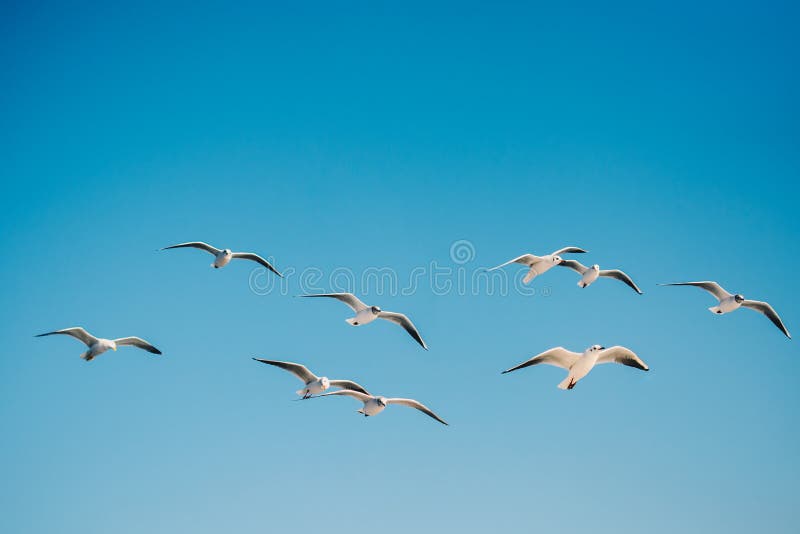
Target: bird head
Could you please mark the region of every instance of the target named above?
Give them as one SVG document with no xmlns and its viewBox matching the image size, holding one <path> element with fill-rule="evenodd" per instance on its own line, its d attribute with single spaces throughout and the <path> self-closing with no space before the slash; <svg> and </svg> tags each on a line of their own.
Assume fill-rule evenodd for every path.
<svg viewBox="0 0 800 534">
<path fill-rule="evenodd" d="M 371 306 L 371 310 L 373 314 L 377 315 L 378 314 L 382 311 L 378 306 Z"/>
<path fill-rule="evenodd" d="M 591 352 L 595 352 L 606 349 L 603 346 L 595 344 L 590 347 L 589 347 L 588 351 Z"/>
<path fill-rule="evenodd" d="M 384 397 L 377 397 L 376 400 L 377 404 L 382 407 L 386 407 L 387 403 L 386 402 L 386 398 Z"/>
<path fill-rule="evenodd" d="M 596 271 L 598 271 L 600 270 L 600 266 L 597 264 L 593 264 L 591 268 Z"/>
<path fill-rule="evenodd" d="M 326 377 L 321 377 L 320 381 L 323 390 L 327 390 L 330 386 L 330 382 L 328 378 Z"/>
<path fill-rule="evenodd" d="M 745 297 L 744 296 L 740 294 L 736 294 L 735 296 L 734 294 L 734 299 L 737 303 L 741 304 L 745 299 Z"/>
<path fill-rule="evenodd" d="M 552 262 L 555 264 L 559 264 L 563 261 L 561 257 L 557 255 L 553 255 L 555 256 L 552 256 Z"/>
<path fill-rule="evenodd" d="M 232 253 L 231 249 L 224 249 L 223 252 L 224 255 L 228 256 L 232 255 Z"/>
</svg>

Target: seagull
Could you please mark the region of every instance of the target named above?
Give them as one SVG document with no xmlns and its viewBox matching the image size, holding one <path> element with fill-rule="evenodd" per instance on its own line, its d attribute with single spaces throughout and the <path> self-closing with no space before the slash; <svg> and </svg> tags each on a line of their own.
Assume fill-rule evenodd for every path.
<svg viewBox="0 0 800 534">
<path fill-rule="evenodd" d="M 352 397 L 364 403 L 364 407 L 357 411 L 367 417 L 376 415 L 383 411 L 389 404 L 398 404 L 414 408 L 426 414 L 444 425 L 449 425 L 427 407 L 416 400 L 403 398 L 388 398 L 381 396 L 374 396 L 369 394 L 351 390 L 342 389 L 316 396 L 315 398 L 336 395 L 343 395 Z"/>
<path fill-rule="evenodd" d="M 218 249 L 204 242 L 187 242 L 162 248 L 161 250 L 180 248 L 195 248 L 207 251 L 216 257 L 211 266 L 216 269 L 221 268 L 228 264 L 233 259 L 244 259 L 254 261 L 265 267 L 280 277 L 284 276 L 279 272 L 267 261 L 257 254 L 248 252 L 233 252 L 229 249 Z"/>
<path fill-rule="evenodd" d="M 331 387 L 336 387 L 349 390 L 357 391 L 361 393 L 369 394 L 363 387 L 356 383 L 348 380 L 331 380 L 326 377 L 318 377 L 311 372 L 308 368 L 300 364 L 289 362 L 269 360 L 257 358 L 253 358 L 253 360 L 266 364 L 278 367 L 290 372 L 304 382 L 304 387 L 297 391 L 296 393 L 306 399 L 316 394 L 320 394 Z"/>
<path fill-rule="evenodd" d="M 353 326 L 358 326 L 370 323 L 378 318 L 387 320 L 402 326 L 426 351 L 428 348 L 414 325 L 408 317 L 404 314 L 381 310 L 378 306 L 368 306 L 351 293 L 332 293 L 330 294 L 316 294 L 300 295 L 300 297 L 325 297 L 337 299 L 346 304 L 356 312 L 356 317 L 346 319 L 346 321 Z"/>
<path fill-rule="evenodd" d="M 575 247 L 564 247 L 548 255 L 542 256 L 538 256 L 531 254 L 524 254 L 495 267 L 487 269 L 487 271 L 492 271 L 506 266 L 512 263 L 517 263 L 525 265 L 529 267 L 529 273 L 523 278 L 523 283 L 527 284 L 538 275 L 540 275 L 562 262 L 561 254 L 574 253 L 585 253 L 588 251 Z"/>
<path fill-rule="evenodd" d="M 596 364 L 611 363 L 617 363 L 646 371 L 650 368 L 632 351 L 622 346 L 615 346 L 608 348 L 598 345 L 593 345 L 581 353 L 573 352 L 561 347 L 552 348 L 520 364 L 501 373 L 504 374 L 527 367 L 540 364 L 548 364 L 568 370 L 568 377 L 557 385 L 558 389 L 573 389 L 578 381 L 587 375 Z"/>
<path fill-rule="evenodd" d="M 562 260 L 558 266 L 567 267 L 577 272 L 582 275 L 581 279 L 578 283 L 579 287 L 584 288 L 590 285 L 600 277 L 607 277 L 616 279 L 626 284 L 639 294 L 643 293 L 627 274 L 620 270 L 601 270 L 598 264 L 587 267 L 575 260 Z"/>
<path fill-rule="evenodd" d="M 719 314 L 725 314 L 736 310 L 743 306 L 759 312 L 763 314 L 771 320 L 774 325 L 778 328 L 791 340 L 791 335 L 774 309 L 766 302 L 750 300 L 746 300 L 742 294 L 731 294 L 720 286 L 717 282 L 711 281 L 699 281 L 697 282 L 691 282 L 658 284 L 664 286 L 693 286 L 701 288 L 713 295 L 719 301 L 719 305 L 708 308 L 712 313 Z"/>
<path fill-rule="evenodd" d="M 81 358 L 88 362 L 110 349 L 116 351 L 119 346 L 134 346 L 158 355 L 163 354 L 159 350 L 144 340 L 138 337 L 125 337 L 112 340 L 108 339 L 98 338 L 90 334 L 81 327 L 73 327 L 46 333 L 40 334 L 34 337 L 41 337 L 59 334 L 72 336 L 88 346 L 89 350 L 81 355 Z"/>
</svg>

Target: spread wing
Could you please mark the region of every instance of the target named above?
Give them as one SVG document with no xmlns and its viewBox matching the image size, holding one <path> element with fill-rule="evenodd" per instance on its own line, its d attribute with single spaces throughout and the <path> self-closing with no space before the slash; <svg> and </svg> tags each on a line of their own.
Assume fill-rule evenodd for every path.
<svg viewBox="0 0 800 534">
<path fill-rule="evenodd" d="M 187 242 L 162 248 L 161 250 L 173 249 L 178 248 L 195 248 L 199 249 L 204 250 L 216 256 L 222 251 L 206 243 L 202 242 Z"/>
<path fill-rule="evenodd" d="M 791 335 L 774 309 L 766 302 L 748 300 L 744 300 L 741 305 L 754 310 L 755 310 L 763 314 L 771 320 L 773 324 L 781 330 L 787 337 L 791 339 Z"/>
<path fill-rule="evenodd" d="M 346 304 L 357 313 L 369 307 L 351 293 L 332 293 L 330 294 L 316 294 L 300 295 L 301 297 L 314 298 L 319 297 L 334 298 Z"/>
<path fill-rule="evenodd" d="M 236 252 L 232 254 L 232 258 L 244 259 L 254 261 L 260 264 L 280 277 L 284 276 L 279 272 L 267 261 L 260 256 L 254 253 L 244 252 Z"/>
<path fill-rule="evenodd" d="M 597 360 L 597 364 L 608 363 L 616 363 L 637 368 L 646 371 L 650 370 L 646 363 L 637 356 L 633 351 L 621 346 L 614 346 L 606 349 L 602 350 Z"/>
<path fill-rule="evenodd" d="M 412 399 L 398 398 L 386 398 L 386 404 L 397 404 L 417 409 L 441 423 L 447 425 L 449 424 L 438 416 L 431 410 L 421 403 L 417 401 Z"/>
<path fill-rule="evenodd" d="M 46 333 L 40 334 L 34 337 L 41 337 L 59 334 L 72 336 L 90 347 L 99 340 L 90 334 L 84 329 L 81 327 L 71 327 L 69 328 L 63 329 Z"/>
<path fill-rule="evenodd" d="M 524 254 L 519 256 L 497 266 L 487 269 L 489 271 L 499 269 L 508 265 L 512 263 L 519 263 L 525 265 L 530 266 L 542 260 L 542 258 L 538 256 L 531 254 Z"/>
<path fill-rule="evenodd" d="M 577 272 L 582 275 L 589 269 L 579 262 L 575 260 L 562 260 L 558 265 L 562 267 L 566 267 L 571 269 Z"/>
<path fill-rule="evenodd" d="M 134 346 L 142 349 L 154 354 L 161 355 L 162 353 L 161 351 L 144 340 L 138 337 L 127 337 L 123 338 L 115 339 L 114 341 L 117 346 Z"/>
<path fill-rule="evenodd" d="M 544 352 L 514 367 L 502 372 L 504 374 L 527 367 L 540 364 L 546 364 L 563 368 L 569 370 L 576 361 L 580 358 L 581 354 L 566 350 L 562 347 L 555 347 Z"/>
<path fill-rule="evenodd" d="M 311 398 L 315 398 L 329 396 L 348 396 L 356 399 L 362 402 L 366 403 L 369 399 L 373 398 L 371 395 L 354 390 L 348 389 L 342 389 L 336 391 L 325 393 L 311 397 Z"/>
<path fill-rule="evenodd" d="M 578 247 L 568 246 L 555 251 L 550 255 L 556 256 L 569 253 L 584 253 L 588 252 Z"/>
<path fill-rule="evenodd" d="M 303 365 L 290 362 L 268 360 L 257 358 L 253 358 L 253 360 L 269 365 L 275 366 L 290 372 L 306 384 L 310 382 L 318 379 L 318 377 L 308 370 L 309 369 Z"/>
<path fill-rule="evenodd" d="M 713 281 L 699 281 L 697 282 L 671 283 L 665 284 L 659 284 L 663 286 L 691 286 L 698 287 L 705 290 L 714 296 L 720 301 L 731 296 L 733 296 L 725 290 L 717 283 Z"/>
<path fill-rule="evenodd" d="M 427 347 L 416 328 L 409 318 L 403 314 L 386 311 L 381 311 L 378 316 L 379 318 L 388 320 L 403 327 L 426 351 Z"/>
<path fill-rule="evenodd" d="M 629 276 L 621 270 L 614 269 L 612 270 L 599 270 L 599 277 L 608 277 L 616 279 L 623 282 L 630 287 L 639 294 L 642 294 L 642 292 Z"/>
<path fill-rule="evenodd" d="M 368 391 L 358 384 L 352 381 L 346 380 L 329 380 L 331 387 L 336 387 L 340 388 L 344 390 L 350 390 L 358 392 L 369 395 Z"/>
</svg>

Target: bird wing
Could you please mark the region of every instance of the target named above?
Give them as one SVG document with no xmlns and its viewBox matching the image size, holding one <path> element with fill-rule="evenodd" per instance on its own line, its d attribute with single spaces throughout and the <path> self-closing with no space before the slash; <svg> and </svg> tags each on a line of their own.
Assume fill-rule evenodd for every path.
<svg viewBox="0 0 800 534">
<path fill-rule="evenodd" d="M 365 403 L 373 397 L 371 395 L 354 390 L 348 389 L 341 389 L 333 392 L 325 393 L 311 397 L 312 398 L 322 397 L 329 396 L 348 396 L 356 399 L 361 401 Z"/>
<path fill-rule="evenodd" d="M 627 274 L 620 270 L 614 269 L 610 270 L 599 270 L 599 277 L 608 277 L 616 279 L 623 282 L 630 287 L 639 294 L 642 294 L 642 292 L 639 288 Z M 562 260 L 562 264 L 564 263 Z"/>
<path fill-rule="evenodd" d="M 254 261 L 260 264 L 280 277 L 284 276 L 279 272 L 267 261 L 260 256 L 254 253 L 244 252 L 236 252 L 232 254 L 232 258 L 244 259 Z"/>
<path fill-rule="evenodd" d="M 570 253 L 584 253 L 588 252 L 578 247 L 568 246 L 555 251 L 550 255 L 555 256 Z"/>
<path fill-rule="evenodd" d="M 621 346 L 613 346 L 601 351 L 596 363 L 600 364 L 607 363 L 616 363 L 637 368 L 646 371 L 650 370 L 646 363 L 637 356 L 633 351 Z"/>
<path fill-rule="evenodd" d="M 356 312 L 359 312 L 366 309 L 368 306 L 361 301 L 351 293 L 332 293 L 330 294 L 317 294 L 299 295 L 302 297 L 323 297 L 334 298 L 346 304 Z"/>
<path fill-rule="evenodd" d="M 98 339 L 90 334 L 84 329 L 81 327 L 71 327 L 68 328 L 46 333 L 40 334 L 34 337 L 41 337 L 59 334 L 72 336 L 90 347 L 98 341 Z"/>
<path fill-rule="evenodd" d="M 305 383 L 317 380 L 319 378 L 311 372 L 308 368 L 303 365 L 291 362 L 277 361 L 263 359 L 257 358 L 253 358 L 253 360 L 266 364 L 278 367 L 290 372 Z"/>
<path fill-rule="evenodd" d="M 576 361 L 580 358 L 581 354 L 566 350 L 562 347 L 555 347 L 535 356 L 524 362 L 503 372 L 503 374 L 527 367 L 540 364 L 547 364 L 563 368 L 569 370 Z"/>
<path fill-rule="evenodd" d="M 416 328 L 409 318 L 404 314 L 387 311 L 381 311 L 378 315 L 379 318 L 388 320 L 401 326 L 427 351 L 427 347 Z"/>
<path fill-rule="evenodd" d="M 575 260 L 562 260 L 558 265 L 562 267 L 567 267 L 577 272 L 582 275 L 589 269 L 579 262 Z"/>
<path fill-rule="evenodd" d="M 159 355 L 163 353 L 162 352 L 144 340 L 138 337 L 126 337 L 113 340 L 116 345 L 121 346 L 134 346 L 145 350 L 151 353 Z"/>
<path fill-rule="evenodd" d="M 369 392 L 360 385 L 352 381 L 346 380 L 330 380 L 329 382 L 332 387 L 337 387 L 342 389 L 354 391 L 369 395 Z"/>
<path fill-rule="evenodd" d="M 700 281 L 696 282 L 689 282 L 677 283 L 659 284 L 663 286 L 694 286 L 705 290 L 715 296 L 720 301 L 731 296 L 733 296 L 725 290 L 717 283 L 713 281 Z"/>
<path fill-rule="evenodd" d="M 399 398 L 386 398 L 386 404 L 397 404 L 417 409 L 441 423 L 445 425 L 449 424 L 438 416 L 431 410 L 421 403 L 413 399 Z"/>
<path fill-rule="evenodd" d="M 206 243 L 202 242 L 187 242 L 162 248 L 161 250 L 173 249 L 178 248 L 186 248 L 186 247 L 199 249 L 204 250 L 216 256 L 222 251 Z"/>
<path fill-rule="evenodd" d="M 791 339 L 791 335 L 774 309 L 766 302 L 750 300 L 744 300 L 741 305 L 759 312 L 763 314 L 769 318 L 775 326 L 777 326 L 787 337 Z"/>
<path fill-rule="evenodd" d="M 518 263 L 523 264 L 529 266 L 542 260 L 542 258 L 538 256 L 531 254 L 524 254 L 499 265 L 486 270 L 490 271 L 502 268 L 512 263 Z"/>
</svg>

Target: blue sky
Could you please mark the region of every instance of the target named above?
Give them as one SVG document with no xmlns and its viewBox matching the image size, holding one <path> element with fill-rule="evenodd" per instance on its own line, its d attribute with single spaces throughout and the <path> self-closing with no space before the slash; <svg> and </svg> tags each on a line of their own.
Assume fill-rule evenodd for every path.
<svg viewBox="0 0 800 534">
<path fill-rule="evenodd" d="M 791 331 L 800 331 L 793 270 L 799 259 L 797 8 L 787 3 L 746 2 L 584 5 L 448 4 L 194 4 L 66 5 L 4 3 L 0 17 L 0 138 L 3 301 L 0 322 L 6 356 L 0 360 L 0 529 L 4 532 L 282 532 L 301 529 L 407 531 L 790 532 L 797 526 L 799 350 L 765 319 L 747 310 L 717 318 L 705 310 L 714 300 L 697 289 L 656 287 L 657 282 L 712 278 L 750 298 L 771 301 Z M 590 249 L 583 261 L 626 270 L 646 292 L 642 297 L 610 280 L 579 290 L 574 273 L 558 268 L 532 283 L 534 295 L 436 292 L 423 282 L 412 294 L 370 295 L 370 302 L 411 315 L 431 348 L 427 353 L 390 323 L 355 329 L 343 323 L 349 311 L 337 303 L 291 298 L 303 289 L 299 274 L 317 268 L 325 287 L 335 269 L 393 268 L 401 280 L 432 264 L 470 272 L 525 252 L 546 253 L 567 244 Z M 334 398 L 292 403 L 299 381 L 251 360 L 252 355 L 303 362 L 322 375 L 356 380 L 375 393 L 419 398 L 452 424 L 446 428 L 414 411 L 395 406 L 377 418 L 359 418 L 355 400 Z M 594 343 L 628 345 L 652 367 L 650 374 L 619 366 L 600 366 L 572 392 L 559 391 L 563 371 L 543 365 L 500 377 L 500 371 L 554 345 L 580 350 Z M 285 290 L 261 294 L 250 289 L 252 266 L 241 262 L 216 272 L 201 251 L 155 252 L 159 247 L 194 239 L 271 256 L 278 268 L 292 270 Z M 78 324 L 103 337 L 143 336 L 165 352 L 158 358 L 127 348 L 84 364 L 79 343 L 69 338 L 34 339 L 33 334 Z M 450 247 L 466 239 L 475 253 L 465 265 L 452 262 Z"/>
</svg>

